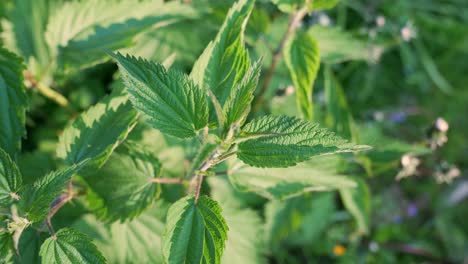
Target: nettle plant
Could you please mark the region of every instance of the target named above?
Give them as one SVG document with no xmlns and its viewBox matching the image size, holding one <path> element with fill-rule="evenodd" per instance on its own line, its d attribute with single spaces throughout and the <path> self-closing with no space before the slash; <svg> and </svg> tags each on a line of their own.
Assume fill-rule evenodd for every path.
<svg viewBox="0 0 468 264">
<path fill-rule="evenodd" d="M 116 255 L 120 262 L 130 261 L 156 263 L 220 263 L 227 243 L 231 243 L 227 250 L 245 247 L 240 240 L 230 240 L 230 219 L 224 218 L 224 214 L 247 219 L 253 215 L 237 211 L 235 203 L 222 195 L 223 185 L 215 184 L 218 178 L 226 177 L 238 190 L 254 192 L 270 199 L 284 199 L 312 191 L 352 188 L 356 183 L 343 176 L 332 176 L 299 164 L 315 156 L 365 150 L 368 146 L 356 145 L 309 121 L 312 117 L 311 91 L 319 63 L 318 49 L 309 35 L 299 32 L 293 38 L 284 38 L 286 62 L 297 90 L 297 105 L 304 119 L 281 115 L 267 115 L 250 118 L 251 107 L 261 71 L 262 60 L 252 61 L 244 43 L 244 30 L 254 4 L 252 0 L 242 0 L 233 5 L 215 39 L 211 41 L 194 65 L 190 76 L 172 69 L 160 63 L 107 51 L 117 62 L 125 87 L 115 88 L 113 92 L 76 118 L 63 132 L 58 143 L 57 156 L 63 160 L 64 168 L 52 172 L 30 183 L 22 184 L 22 176 L 15 162 L 19 153 L 27 104 L 23 84 L 23 66 L 20 58 L 4 49 L 0 50 L 1 89 L 0 104 L 2 122 L 11 126 L 2 132 L 0 156 L 0 201 L 1 211 L 0 242 L 1 258 L 5 261 L 21 262 L 23 254 L 29 254 L 28 258 L 38 260 L 36 247 L 42 263 L 106 263 L 104 256 Z M 159 160 L 145 145 L 126 139 L 140 119 L 172 140 L 179 142 L 190 155 L 189 164 L 180 163 L 175 166 L 186 168 L 182 174 L 174 175 L 166 171 L 164 160 Z M 81 222 L 81 226 L 53 226 L 52 220 L 61 207 L 75 199 L 82 199 L 87 209 L 95 217 Z M 102 243 L 97 247 L 89 236 L 79 231 L 89 229 L 85 225 L 101 225 L 96 218 L 105 223 L 122 222 L 103 229 L 95 228 L 102 238 L 117 237 L 117 244 L 134 255 L 123 255 L 115 244 Z M 154 252 L 148 255 L 140 255 L 140 249 L 160 238 L 160 246 L 142 252 Z M 291 23 L 298 23 L 311 7 L 307 2 Z M 157 198 L 165 192 L 172 192 L 173 203 L 162 202 Z M 161 221 L 146 216 L 154 210 Z M 43 237 L 48 234 L 45 240 L 23 237 L 38 235 Z M 215 197 L 223 197 L 222 205 L 231 203 L 229 207 L 222 206 Z M 311 42 L 313 50 L 300 46 Z M 41 241 L 38 245 L 26 245 L 32 241 Z M 171 189 L 174 185 L 179 186 L 183 191 Z M 161 140 L 160 136 L 151 140 Z"/>
</svg>

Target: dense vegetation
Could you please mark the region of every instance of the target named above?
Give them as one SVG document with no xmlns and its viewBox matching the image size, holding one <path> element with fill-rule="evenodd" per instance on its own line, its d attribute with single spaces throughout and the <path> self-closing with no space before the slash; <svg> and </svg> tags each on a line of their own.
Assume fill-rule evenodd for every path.
<svg viewBox="0 0 468 264">
<path fill-rule="evenodd" d="M 467 160 L 468 110 L 468 1 L 462 0 L 285 0 L 192 1 L 132 0 L 6 0 L 0 2 L 0 263 L 334 263 L 462 263 L 468 261 L 468 202 Z"/>
</svg>

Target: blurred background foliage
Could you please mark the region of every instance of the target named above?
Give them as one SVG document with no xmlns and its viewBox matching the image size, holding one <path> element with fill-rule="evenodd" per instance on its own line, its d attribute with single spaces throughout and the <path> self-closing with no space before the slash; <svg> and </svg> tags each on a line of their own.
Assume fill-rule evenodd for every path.
<svg viewBox="0 0 468 264">
<path fill-rule="evenodd" d="M 240 192 L 223 179 L 212 179 L 206 187 L 222 205 L 234 240 L 243 242 L 226 250 L 224 263 L 416 263 L 460 263 L 468 261 L 468 202 L 467 158 L 468 111 L 468 0 L 342 0 L 332 9 L 315 11 L 305 17 L 300 27 L 316 40 L 321 52 L 321 64 L 313 95 L 315 121 L 354 141 L 371 145 L 374 149 L 366 153 L 319 159 L 304 165 L 317 170 L 317 175 L 345 175 L 357 183 L 359 187 L 335 192 L 308 193 L 285 200 L 269 200 L 255 194 Z M 81 6 L 83 12 L 95 12 L 82 20 L 75 30 L 65 22 L 71 15 L 62 7 L 64 0 L 2 0 L 0 10 L 3 45 L 21 55 L 25 60 L 31 106 L 27 118 L 27 133 L 19 163 L 27 183 L 60 165 L 55 153 L 58 136 L 68 122 L 112 90 L 122 86 L 116 72 L 117 68 L 99 48 L 116 49 L 161 62 L 187 72 L 208 43 L 216 34 L 232 2 L 215 0 L 171 1 L 163 6 L 162 1 L 80 1 L 92 3 L 88 10 Z M 158 248 L 167 203 L 175 200 L 182 191 L 176 186 L 164 186 L 163 199 L 150 210 L 131 222 L 107 224 L 98 223 L 87 204 L 92 195 L 67 206 L 53 219 L 58 227 L 72 225 L 92 235 L 110 263 L 129 263 L 136 256 L 145 257 L 141 263 L 160 263 Z M 263 58 L 263 78 L 270 66 L 274 52 L 286 30 L 290 15 L 273 3 L 282 1 L 258 0 L 246 28 L 246 42 L 253 58 Z M 131 140 L 140 143 L 162 161 L 168 175 L 182 175 L 184 161 L 191 158 L 190 144 L 165 137 L 140 123 L 130 136 Z M 292 84 L 285 62 L 281 59 L 265 92 L 265 98 L 255 114 L 272 113 L 298 115 Z M 36 263 L 37 259 L 27 259 L 45 237 L 30 230 L 20 242 L 26 263 Z M 115 32 L 112 46 L 92 39 L 100 27 Z M 139 32 L 130 33 L 118 23 L 134 23 Z M 159 2 L 161 8 L 157 10 L 143 7 L 146 2 Z M 121 11 L 107 11 L 115 2 L 122 6 Z M 161 22 L 158 12 L 172 18 Z M 53 36 L 63 36 L 63 30 L 70 34 L 59 40 Z"/>
</svg>

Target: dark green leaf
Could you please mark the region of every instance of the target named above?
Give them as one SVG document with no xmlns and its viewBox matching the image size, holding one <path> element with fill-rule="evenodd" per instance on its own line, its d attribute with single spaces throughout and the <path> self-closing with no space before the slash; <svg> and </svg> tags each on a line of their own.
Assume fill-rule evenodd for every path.
<svg viewBox="0 0 468 264">
<path fill-rule="evenodd" d="M 201 196 L 197 203 L 192 195 L 181 199 L 171 206 L 167 216 L 166 227 L 162 242 L 163 254 L 166 263 L 202 263 L 219 264 L 225 245 L 228 228 L 221 214 L 221 209 L 217 203 L 206 196 Z"/>
<path fill-rule="evenodd" d="M 4 149 L 9 154 L 13 160 L 16 160 L 17 156 L 21 149 L 21 140 L 25 133 L 25 113 L 28 107 L 28 102 L 23 80 L 23 73 L 24 67 L 21 59 L 12 53 L 0 46 L 0 128 L 0 148 Z"/>
<path fill-rule="evenodd" d="M 18 192 L 21 186 L 22 181 L 22 177 L 20 171 L 16 165 L 11 159 L 7 153 L 0 148 L 0 208 L 8 206 L 12 202 L 20 199 Z"/>
</svg>

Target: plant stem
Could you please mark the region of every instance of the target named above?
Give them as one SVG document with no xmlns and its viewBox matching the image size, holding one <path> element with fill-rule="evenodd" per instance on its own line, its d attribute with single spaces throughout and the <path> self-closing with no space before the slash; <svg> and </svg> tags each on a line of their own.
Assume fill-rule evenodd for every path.
<svg viewBox="0 0 468 264">
<path fill-rule="evenodd" d="M 51 221 L 52 218 L 58 211 L 61 208 L 69 201 L 73 199 L 72 187 L 73 187 L 71 178 L 68 182 L 67 192 L 66 193 L 61 195 L 54 201 L 52 205 L 53 205 L 49 213 L 46 218 L 46 224 L 52 236 L 55 236 L 55 232 L 52 226 Z"/>
<path fill-rule="evenodd" d="M 256 99 L 252 108 L 252 112 L 256 112 L 262 105 L 265 98 L 265 94 L 270 84 L 275 72 L 278 63 L 281 57 L 282 51 L 286 43 L 293 34 L 296 29 L 300 24 L 301 21 L 308 12 L 308 7 L 304 7 L 299 10 L 291 15 L 288 26 L 287 30 L 283 36 L 279 44 L 273 53 L 272 62 L 265 76 L 265 79 L 256 97 Z"/>
<path fill-rule="evenodd" d="M 49 87 L 43 84 L 36 80 L 32 74 L 28 71 L 26 69 L 23 73 L 24 77 L 31 83 L 31 87 L 32 87 L 36 88 L 38 92 L 57 103 L 59 105 L 63 107 L 69 107 L 69 103 L 67 99 L 62 95 Z"/>
<path fill-rule="evenodd" d="M 149 181 L 153 183 L 171 184 L 180 184 L 184 183 L 184 180 L 180 178 L 154 178 Z"/>
</svg>

